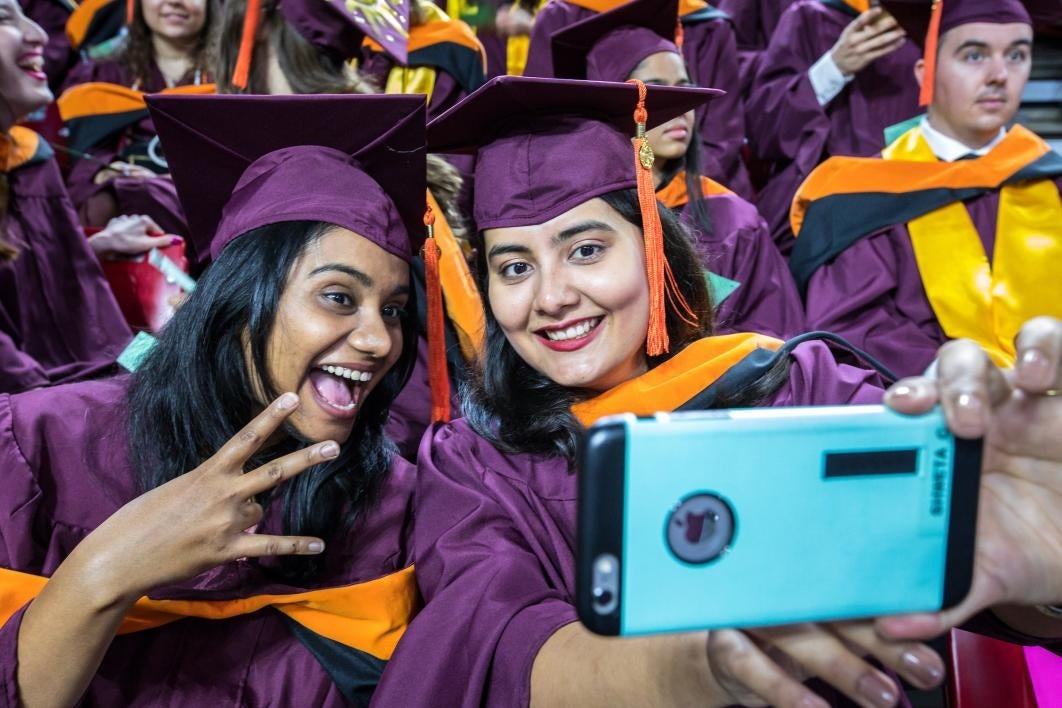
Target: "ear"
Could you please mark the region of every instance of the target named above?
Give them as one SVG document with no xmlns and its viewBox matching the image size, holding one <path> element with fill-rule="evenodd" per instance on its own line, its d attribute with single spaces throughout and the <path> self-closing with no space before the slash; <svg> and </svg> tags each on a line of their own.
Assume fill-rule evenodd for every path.
<svg viewBox="0 0 1062 708">
<path fill-rule="evenodd" d="M 923 84 L 925 71 L 925 62 L 924 58 L 919 58 L 915 64 L 913 70 L 913 74 L 920 88 Z"/>
</svg>

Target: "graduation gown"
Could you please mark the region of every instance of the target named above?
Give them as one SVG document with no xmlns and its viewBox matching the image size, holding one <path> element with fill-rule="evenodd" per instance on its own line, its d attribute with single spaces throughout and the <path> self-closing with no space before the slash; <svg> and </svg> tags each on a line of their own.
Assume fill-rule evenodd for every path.
<svg viewBox="0 0 1062 708">
<path fill-rule="evenodd" d="M 877 160 L 837 162 L 841 169 L 832 175 L 833 165 L 827 162 L 801 190 L 811 201 L 797 208 L 805 213 L 792 263 L 799 284 L 806 287 L 807 326 L 840 334 L 902 376 L 921 374 L 935 358 L 938 348 L 949 339 L 926 289 L 926 277 L 916 255 L 907 219 L 894 224 L 902 208 L 917 209 L 920 201 L 925 201 L 942 182 L 930 179 L 916 188 L 913 174 L 887 181 L 875 179 L 875 196 L 864 195 L 859 186 L 866 168 L 885 167 Z M 1002 190 L 990 180 L 965 199 L 942 197 L 945 203 L 961 202 L 976 232 L 968 236 L 987 258 L 984 269 L 1006 267 L 997 260 L 1000 249 L 1024 238 L 1000 212 Z M 1061 268 L 1062 219 L 1031 236 L 1033 241 L 1045 235 L 1048 241 L 1016 263 L 1019 276 L 1008 300 L 1020 303 L 1022 294 L 1032 301 L 1030 311 L 1010 317 L 1017 322 L 1038 314 L 1062 315 L 1062 296 L 1049 289 L 1057 279 L 1049 274 L 1043 288 L 1024 279 L 1034 277 L 1029 266 L 1040 263 L 1055 273 Z M 1010 131 L 1007 139 L 982 159 L 951 163 L 952 167 L 967 168 L 974 174 L 989 174 L 991 164 L 1001 165 L 1001 154 L 1021 139 L 1035 148 L 1039 139 L 1018 126 Z M 1060 174 L 1062 157 L 1048 151 L 1044 143 L 1042 157 L 1022 167 L 1023 160 L 1001 168 L 1012 175 L 1039 169 Z M 844 249 L 816 267 L 826 254 L 811 262 L 805 256 L 817 251 L 816 244 L 843 240 L 845 232 L 854 237 Z M 960 265 L 958 240 L 955 248 L 947 247 L 947 271 L 963 270 L 967 279 L 976 279 L 976 273 Z M 1052 196 L 1057 204 L 1062 177 L 1048 177 L 1047 199 L 1040 207 L 1047 213 Z M 827 181 L 854 185 L 852 194 L 818 194 Z M 859 214 L 857 230 L 846 229 L 842 214 Z M 972 309 L 973 298 L 961 297 L 961 309 Z M 1007 307 L 992 306 L 997 324 Z M 937 241 L 954 231 L 949 229 L 938 232 Z M 997 336 L 1012 343 L 1009 330 Z M 825 225 L 828 221 L 838 225 L 833 232 Z M 948 165 L 933 161 L 930 169 Z M 977 332 L 962 332 L 961 336 L 974 336 Z M 997 281 L 995 289 L 1008 286 Z"/>
<path fill-rule="evenodd" d="M 702 173 L 726 186 L 742 197 L 752 198 L 752 187 L 741 154 L 745 136 L 744 103 L 741 92 L 736 40 L 731 22 L 725 14 L 699 0 L 685 0 L 679 10 L 683 27 L 682 51 L 692 80 L 699 86 L 723 89 L 728 94 L 713 99 L 710 103 L 697 109 L 697 125 L 702 145 L 700 156 Z M 552 0 L 535 15 L 524 76 L 553 76 L 551 37 L 556 31 L 603 11 L 616 7 L 623 3 L 607 0 L 580 0 L 576 2 Z"/>
<path fill-rule="evenodd" d="M 767 221 L 773 238 L 785 255 L 792 250 L 792 233 L 788 224 L 789 207 L 798 187 L 818 164 L 832 155 L 870 156 L 885 148 L 884 129 L 917 115 L 919 87 L 913 76 L 913 66 L 922 54 L 912 41 L 863 69 L 827 106 L 819 106 L 807 72 L 835 43 L 845 27 L 858 16 L 855 11 L 837 2 L 799 0 L 786 10 L 764 55 L 746 104 L 748 142 L 754 156 L 769 165 L 768 180 L 755 201 Z"/>
<path fill-rule="evenodd" d="M 741 77 L 742 95 L 747 96 L 759 66 L 762 55 L 784 11 L 794 0 L 719 0 L 718 7 L 732 18 L 736 36 Z"/>
<path fill-rule="evenodd" d="M 668 207 L 679 210 L 701 256 L 705 269 L 711 273 L 708 277 L 716 308 L 716 328 L 721 333 L 754 331 L 785 339 L 805 331 L 803 307 L 787 264 L 771 240 L 765 223 L 753 205 L 706 178 L 702 178 L 702 190 L 712 225 L 712 232 L 708 233 L 691 226 L 690 209 L 684 174 L 680 173 L 668 185 L 657 192 L 658 198 Z"/>
<path fill-rule="evenodd" d="M 94 375 L 111 367 L 132 336 L 94 254 L 81 229 L 49 147 L 31 130 L 15 127 L 11 132 L 22 155 L 22 162 L 8 171 L 10 199 L 4 226 L 6 239 L 20 251 L 14 261 L 0 264 L 0 392 L 16 392 Z"/>
<path fill-rule="evenodd" d="M 461 420 L 434 428 L 424 439 L 418 461 L 416 545 L 418 583 L 427 604 L 408 629 L 384 675 L 374 699 L 379 706 L 423 705 L 515 707 L 529 705 L 531 667 L 541 646 L 559 628 L 574 621 L 576 477 L 565 459 L 525 454 L 502 454 Z M 838 363 L 824 344 L 813 341 L 796 347 L 788 380 L 771 399 L 770 406 L 880 402 L 882 392 L 873 373 Z M 719 338 L 719 349 L 728 349 L 730 338 Z"/>
<path fill-rule="evenodd" d="M 0 567 L 49 577 L 77 544 L 136 494 L 125 434 L 127 377 L 62 386 L 15 396 L 0 396 L 0 464 L 5 482 L 0 486 Z M 273 605 L 229 618 L 211 620 L 188 616 L 162 626 L 119 635 L 113 640 L 82 699 L 82 704 L 138 706 L 177 705 L 202 706 L 349 705 L 314 653 L 294 635 L 307 629 Z M 153 599 L 220 601 L 269 594 L 283 595 L 343 586 L 401 581 L 410 610 L 416 593 L 409 570 L 413 468 L 398 458 L 382 489 L 378 506 L 362 515 L 352 528 L 326 539 L 325 566 L 320 576 L 304 587 L 291 586 L 266 574 L 276 559 L 242 559 L 218 567 L 182 583 L 152 590 Z M 0 703 L 19 705 L 17 686 L 17 637 L 25 607 L 17 608 L 0 625 Z M 353 693 L 354 705 L 366 705 L 385 659 L 368 650 L 347 652 L 344 670 L 362 687 Z M 258 529 L 265 533 L 281 533 L 280 509 L 270 505 Z M 358 610 L 363 618 L 377 616 L 386 623 L 396 608 L 367 604 Z M 338 643 L 318 642 L 308 646 L 334 648 Z M 11 583 L 11 576 L 0 575 L 0 583 Z"/>
<path fill-rule="evenodd" d="M 71 168 L 67 176 L 67 184 L 82 223 L 88 226 L 102 227 L 113 217 L 124 214 L 143 214 L 151 217 L 167 233 L 184 236 L 188 234 L 187 226 L 172 180 L 163 175 L 153 178 L 117 177 L 101 185 L 94 184 L 94 177 L 102 166 L 94 161 L 71 157 Z M 126 67 L 118 60 L 80 62 L 70 72 L 63 90 L 91 82 L 103 82 L 132 88 L 137 82 Z M 149 140 L 156 134 L 145 109 L 143 118 L 134 121 L 118 135 L 80 149 L 107 163 L 120 160 L 122 149 L 129 143 Z M 135 88 L 146 93 L 154 93 L 166 89 L 166 82 L 158 68 L 153 66 L 149 82 Z"/>
</svg>

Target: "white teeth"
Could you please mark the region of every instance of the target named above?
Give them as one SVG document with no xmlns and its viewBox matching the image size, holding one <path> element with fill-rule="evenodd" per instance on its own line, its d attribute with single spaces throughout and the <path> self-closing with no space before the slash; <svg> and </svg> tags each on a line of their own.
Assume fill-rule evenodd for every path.
<svg viewBox="0 0 1062 708">
<path fill-rule="evenodd" d="M 553 341 L 559 341 L 568 340 L 584 336 L 590 331 L 600 322 L 598 318 L 593 320 L 587 320 L 563 330 L 550 331 L 546 331 L 546 337 Z"/>
<path fill-rule="evenodd" d="M 321 368 L 328 373 L 340 377 L 356 382 L 368 382 L 372 377 L 371 372 L 353 370 L 343 367 L 327 365 Z"/>
</svg>

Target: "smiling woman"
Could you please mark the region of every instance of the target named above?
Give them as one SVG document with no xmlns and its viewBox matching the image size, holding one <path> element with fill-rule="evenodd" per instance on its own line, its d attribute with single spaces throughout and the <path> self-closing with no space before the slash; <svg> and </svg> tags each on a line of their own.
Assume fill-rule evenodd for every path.
<svg viewBox="0 0 1062 708">
<path fill-rule="evenodd" d="M 211 244 L 212 263 L 135 374 L 0 399 L 0 464 L 6 472 L 0 506 L 0 694 L 26 704 L 156 704 L 161 691 L 188 705 L 365 704 L 412 613 L 416 594 L 409 541 L 412 473 L 382 433 L 389 406 L 410 373 L 414 356 L 409 263 L 421 239 L 424 204 L 424 104 L 418 97 L 360 96 L 278 97 L 162 97 L 152 102 L 153 117 L 172 155 L 173 173 L 194 230 Z M 251 124 L 290 126 L 288 131 L 249 134 Z"/>
</svg>

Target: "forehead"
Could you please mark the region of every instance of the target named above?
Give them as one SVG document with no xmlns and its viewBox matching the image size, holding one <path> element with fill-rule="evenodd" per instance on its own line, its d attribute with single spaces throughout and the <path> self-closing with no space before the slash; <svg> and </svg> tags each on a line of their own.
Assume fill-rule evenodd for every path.
<svg viewBox="0 0 1062 708">
<path fill-rule="evenodd" d="M 632 78 L 651 78 L 666 79 L 675 81 L 682 80 L 688 80 L 688 74 L 684 61 L 680 55 L 674 52 L 666 51 L 651 54 L 641 61 L 632 72 Z"/>
<path fill-rule="evenodd" d="M 943 50 L 954 49 L 968 42 L 974 42 L 984 44 L 993 47 L 1005 48 L 1017 42 L 1024 41 L 1032 42 L 1033 32 L 1031 26 L 1023 23 L 1009 23 L 1005 24 L 989 23 L 969 23 L 951 29 L 942 37 L 941 46 Z"/>
<path fill-rule="evenodd" d="M 373 280 L 378 288 L 389 290 L 409 283 L 409 271 L 406 262 L 385 250 L 371 240 L 345 228 L 334 226 L 325 231 L 320 237 L 307 245 L 294 268 L 294 275 L 310 276 L 315 269 L 328 265 L 341 265 L 356 269 Z"/>
<path fill-rule="evenodd" d="M 541 224 L 515 227 L 507 227 L 487 229 L 483 232 L 485 244 L 488 249 L 497 244 L 520 245 L 530 248 L 541 246 L 552 246 L 551 239 L 564 231 L 591 221 L 601 222 L 618 232 L 630 231 L 635 233 L 639 231 L 601 198 L 593 198 Z"/>
</svg>

